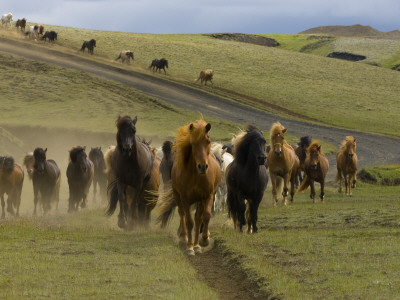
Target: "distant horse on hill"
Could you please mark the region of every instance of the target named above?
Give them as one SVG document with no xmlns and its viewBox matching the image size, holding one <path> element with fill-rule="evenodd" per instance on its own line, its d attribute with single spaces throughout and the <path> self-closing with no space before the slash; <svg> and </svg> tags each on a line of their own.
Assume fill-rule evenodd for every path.
<svg viewBox="0 0 400 300">
<path fill-rule="evenodd" d="M 244 226 L 247 218 L 247 233 L 256 233 L 258 230 L 257 224 L 258 218 L 258 208 L 261 201 L 268 182 L 268 176 L 266 168 L 264 164 L 267 158 L 265 152 L 265 147 L 266 141 L 261 131 L 255 127 L 250 125 L 240 139 L 237 139 L 234 145 L 234 160 L 228 167 L 226 171 L 226 177 L 228 192 L 227 200 L 229 215 L 233 218 L 235 229 L 237 228 L 242 232 Z M 245 200 L 247 200 L 248 211 L 246 215 L 246 204 Z"/>
<path fill-rule="evenodd" d="M 101 199 L 105 199 L 107 193 L 106 189 L 107 185 L 107 179 L 105 171 L 106 170 L 106 166 L 103 151 L 102 153 L 101 147 L 96 147 L 91 149 L 89 153 L 89 160 L 93 163 L 94 167 L 93 188 L 93 199 L 95 202 L 97 191 L 97 186 L 99 186 L 100 194 Z"/>
<path fill-rule="evenodd" d="M 164 59 L 166 58 L 162 58 L 160 59 L 154 59 L 150 65 L 149 68 L 155 69 L 155 71 L 159 71 L 160 72 L 163 68 L 165 75 L 166 73 L 165 67 L 168 68 L 168 60 Z"/>
<path fill-rule="evenodd" d="M 116 122 L 117 128 L 117 147 L 113 148 L 112 154 L 106 153 L 106 164 L 109 166 L 108 171 L 109 184 L 108 189 L 110 191 L 109 204 L 107 215 L 112 215 L 116 208 L 118 202 L 120 206 L 120 212 L 118 216 L 118 227 L 123 228 L 132 229 L 136 221 L 145 226 L 149 226 L 151 212 L 156 203 L 156 194 L 159 188 L 160 180 L 159 168 L 161 160 L 152 152 L 148 144 L 139 140 L 136 136 L 136 127 L 137 117 L 132 119 L 128 116 L 119 116 Z"/>
<path fill-rule="evenodd" d="M 19 29 L 24 32 L 26 27 L 26 21 L 28 21 L 24 18 L 22 19 L 18 19 L 16 22 L 16 26 L 17 30 Z"/>
<path fill-rule="evenodd" d="M 115 60 L 121 59 L 121 62 L 124 63 L 126 61 L 128 65 L 130 63 L 130 59 L 134 60 L 134 53 L 132 51 L 128 50 L 124 50 L 122 51 L 121 51 L 119 55 Z"/>
<path fill-rule="evenodd" d="M 54 31 L 46 31 L 44 35 L 42 36 L 41 40 L 47 40 L 48 38 L 49 42 L 55 42 L 53 41 L 57 40 L 57 33 Z"/>
<path fill-rule="evenodd" d="M 177 205 L 180 217 L 179 236 L 180 244 L 186 244 L 186 253 L 189 255 L 194 255 L 201 252 L 201 246 L 207 246 L 209 243 L 209 223 L 212 213 L 213 200 L 215 191 L 221 180 L 221 169 L 215 157 L 211 152 L 211 141 L 209 133 L 211 128 L 211 124 L 204 121 L 204 119 L 200 119 L 193 123 L 180 127 L 176 136 L 173 147 L 174 163 L 172 169 L 172 187 L 168 192 L 161 194 L 158 205 L 159 213 L 158 221 L 160 221 L 162 227 L 165 227 L 172 215 L 173 210 Z M 191 207 L 196 204 L 197 210 L 194 223 L 191 213 Z M 195 233 L 194 242 L 192 235 L 193 225 L 195 225 Z M 203 223 L 202 237 L 200 241 L 200 228 Z"/>
<path fill-rule="evenodd" d="M 69 152 L 69 162 L 66 173 L 68 181 L 69 189 L 69 207 L 68 212 L 70 213 L 78 210 L 79 206 L 84 209 L 87 205 L 87 198 L 89 191 L 91 185 L 93 180 L 94 174 L 94 166 L 92 162 L 88 159 L 85 151 L 85 147 L 78 146 L 73 148 Z"/>
<path fill-rule="evenodd" d="M 287 130 L 279 122 L 275 122 L 272 126 L 270 132 L 270 143 L 271 147 L 267 158 L 272 187 L 273 203 L 274 207 L 278 201 L 277 194 L 278 180 L 283 179 L 283 193 L 282 191 L 284 205 L 287 205 L 288 187 L 290 182 L 291 188 L 290 194 L 292 203 L 293 201 L 295 190 L 295 184 L 299 166 L 299 160 L 293 149 L 286 141 L 284 137 Z"/>
<path fill-rule="evenodd" d="M 305 176 L 303 181 L 297 192 L 301 192 L 306 190 L 310 185 L 311 189 L 310 197 L 315 204 L 315 190 L 314 181 L 319 182 L 321 186 L 321 192 L 320 197 L 321 201 L 324 201 L 324 194 L 325 178 L 329 168 L 329 162 L 325 155 L 321 152 L 321 146 L 318 141 L 314 141 L 306 150 L 308 154 L 304 162 L 304 166 Z"/>
<path fill-rule="evenodd" d="M 33 153 L 28 153 L 24 158 L 23 163 L 27 169 L 28 177 L 32 179 L 34 195 L 34 215 L 36 215 L 37 209 L 37 204 L 40 203 L 45 214 L 49 212 L 51 208 L 51 202 L 54 202 L 58 208 L 61 179 L 61 173 L 57 163 L 53 160 L 47 160 L 46 157 L 47 149 L 36 148 Z"/>
<path fill-rule="evenodd" d="M 88 50 L 88 54 L 89 52 L 92 56 L 93 55 L 94 47 L 96 47 L 96 40 L 94 39 L 89 40 L 91 41 L 84 41 L 80 50 L 80 51 L 84 52 L 87 47 Z"/>
<path fill-rule="evenodd" d="M 0 193 L 2 209 L 2 213 L 1 218 L 4 219 L 5 217 L 5 205 L 4 194 L 8 194 L 7 203 L 7 212 L 14 216 L 14 215 L 19 216 L 19 210 L 21 199 L 21 195 L 24 178 L 24 173 L 22 167 L 18 164 L 16 164 L 13 157 L 7 156 L 0 156 Z"/>
<path fill-rule="evenodd" d="M 12 17 L 13 17 L 12 13 L 6 13 L 8 14 L 3 14 L 1 18 L 2 26 L 8 27 L 7 26 L 7 24 L 9 24 L 11 28 L 11 22 L 13 21 Z"/>
<path fill-rule="evenodd" d="M 342 143 L 340 148 L 337 153 L 336 157 L 337 161 L 337 172 L 335 180 L 337 182 L 339 182 L 339 192 L 342 192 L 342 179 L 345 183 L 346 195 L 352 195 L 351 188 L 356 188 L 357 174 L 357 164 L 356 143 L 356 139 L 352 136 L 347 136 L 345 140 Z"/>
<path fill-rule="evenodd" d="M 211 69 L 205 69 L 207 70 L 202 70 L 199 75 L 199 76 L 196 81 L 197 83 L 200 79 L 202 85 L 204 81 L 204 85 L 208 84 L 207 83 L 207 81 L 210 81 L 212 85 L 213 84 L 212 80 L 213 80 L 214 71 Z"/>
</svg>

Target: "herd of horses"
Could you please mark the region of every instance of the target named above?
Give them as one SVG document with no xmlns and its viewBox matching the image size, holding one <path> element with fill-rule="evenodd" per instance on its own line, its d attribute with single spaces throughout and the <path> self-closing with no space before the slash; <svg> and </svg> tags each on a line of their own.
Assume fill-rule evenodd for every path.
<svg viewBox="0 0 400 300">
<path fill-rule="evenodd" d="M 272 189 L 273 206 L 278 203 L 278 194 L 282 194 L 282 202 L 286 206 L 290 188 L 290 199 L 293 203 L 297 183 L 299 193 L 311 187 L 310 197 L 315 204 L 315 181 L 321 185 L 320 200 L 325 201 L 324 185 L 329 163 L 318 141 L 311 142 L 311 137 L 301 137 L 299 145 L 291 146 L 285 140 L 286 128 L 278 122 L 274 123 L 270 130 L 269 146 L 262 131 L 251 125 L 233 137 L 230 146 L 212 142 L 210 135 L 211 125 L 202 118 L 179 128 L 174 141 L 165 141 L 162 146 L 162 155 L 145 140 L 140 140 L 136 135 L 137 117 L 121 116 L 117 119 L 116 146 L 111 146 L 104 155 L 101 148 L 92 148 L 87 156 L 85 147 L 78 146 L 69 150 L 69 161 L 66 173 L 69 189 L 68 212 L 73 213 L 87 207 L 89 190 L 93 183 L 94 200 L 99 187 L 101 197 L 108 197 L 107 215 L 112 215 L 119 205 L 118 226 L 127 230 L 140 226 L 148 227 L 152 210 L 157 206 L 158 220 L 163 228 L 167 225 L 177 206 L 180 219 L 178 232 L 180 244 L 185 245 L 187 255 L 194 255 L 210 242 L 208 226 L 213 212 L 224 212 L 226 204 L 228 216 L 232 218 L 235 229 L 242 231 L 247 223 L 247 233 L 257 233 L 258 209 L 270 178 Z M 47 149 L 38 148 L 26 155 L 22 161 L 33 187 L 34 214 L 37 215 L 37 203 L 44 215 L 49 213 L 53 205 L 58 208 L 61 177 L 61 172 L 56 162 L 46 158 Z M 24 176 L 24 169 L 9 156 L 0 156 L 0 192 L 2 207 L 2 218 L 5 218 L 5 194 L 7 194 L 7 212 L 18 217 Z M 337 169 L 336 180 L 339 184 L 340 193 L 344 182 L 347 196 L 352 194 L 351 188 L 355 186 L 357 169 L 356 138 L 347 136 L 337 153 Z M 197 210 L 193 220 L 192 209 Z"/>
</svg>

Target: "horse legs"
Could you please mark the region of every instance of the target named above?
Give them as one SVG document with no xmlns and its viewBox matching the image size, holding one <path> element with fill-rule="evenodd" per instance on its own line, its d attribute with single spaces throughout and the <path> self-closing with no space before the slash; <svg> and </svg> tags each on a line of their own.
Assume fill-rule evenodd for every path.
<svg viewBox="0 0 400 300">
<path fill-rule="evenodd" d="M 346 195 L 350 196 L 352 195 L 351 188 L 352 187 L 351 182 L 352 178 L 351 174 L 347 174 L 345 177 L 346 191 Z"/>
<path fill-rule="evenodd" d="M 325 182 L 325 178 L 323 178 L 320 184 L 321 186 L 321 191 L 320 198 L 322 202 L 326 202 L 324 200 L 324 194 L 325 196 L 324 190 Z"/>
<path fill-rule="evenodd" d="M 1 197 L 1 202 L 2 210 L 1 219 L 4 219 L 5 217 L 5 207 L 4 194 L 2 194 Z"/>
<path fill-rule="evenodd" d="M 284 185 L 282 193 L 283 199 L 284 206 L 285 205 L 287 205 L 288 188 L 288 187 L 290 179 L 290 174 L 286 173 L 283 177 L 284 182 L 283 183 Z"/>
<path fill-rule="evenodd" d="M 210 235 L 208 227 L 209 227 L 209 223 L 211 218 L 211 213 L 213 197 L 213 194 L 211 194 L 207 200 L 202 215 L 202 220 L 204 227 L 203 226 L 202 238 L 200 242 L 200 244 L 203 248 L 204 247 L 209 245 L 209 235 Z M 204 206 L 201 203 L 200 207 Z"/>
<path fill-rule="evenodd" d="M 117 183 L 117 187 L 118 199 L 120 206 L 120 211 L 118 217 L 118 226 L 121 228 L 125 228 L 126 226 L 126 217 L 127 205 L 125 192 L 126 190 L 126 185 L 125 185 L 118 181 Z"/>
<path fill-rule="evenodd" d="M 95 204 L 96 200 L 97 188 L 98 182 L 97 180 L 93 180 L 93 201 Z"/>
<path fill-rule="evenodd" d="M 14 216 L 15 214 L 13 206 L 13 194 L 10 193 L 10 195 L 8 195 L 7 200 L 7 212 L 8 212 L 12 215 Z"/>
<path fill-rule="evenodd" d="M 204 206 L 203 203 L 198 203 L 197 210 L 195 216 L 195 231 L 194 248 L 194 252 L 198 254 L 201 253 L 201 247 L 199 243 L 199 237 L 202 224 L 202 218 L 204 210 Z M 204 229 L 203 227 L 203 231 L 204 233 Z"/>
<path fill-rule="evenodd" d="M 250 213 L 252 225 L 252 233 L 257 233 L 258 231 L 257 223 L 258 219 L 258 208 L 260 203 L 262 199 L 262 194 L 259 198 L 254 201 L 251 201 L 250 204 Z"/>
<path fill-rule="evenodd" d="M 356 170 L 353 174 L 352 186 L 350 187 L 355 188 L 356 188 L 357 177 L 357 173 Z"/>
<path fill-rule="evenodd" d="M 277 177 L 274 173 L 270 173 L 270 177 L 272 186 L 273 205 L 274 206 L 276 206 L 278 201 L 277 196 Z"/>
<path fill-rule="evenodd" d="M 339 180 L 339 188 L 338 192 L 341 193 L 342 193 L 342 178 L 343 180 L 342 175 L 342 173 L 340 169 L 338 167 L 337 172 L 337 177 Z"/>
<path fill-rule="evenodd" d="M 248 229 L 247 227 L 247 232 L 249 235 L 252 231 L 252 218 L 250 209 L 251 205 L 249 200 L 247 200 L 246 207 L 245 215 L 246 217 Z"/>
<path fill-rule="evenodd" d="M 309 178 L 311 192 L 310 193 L 310 197 L 313 201 L 314 204 L 315 202 L 315 194 L 316 196 L 315 189 L 315 184 L 314 180 L 310 178 L 310 180 Z"/>
<path fill-rule="evenodd" d="M 192 232 L 194 224 L 193 218 L 192 217 L 190 213 L 190 207 L 188 204 L 184 204 L 186 205 L 183 205 L 183 209 L 185 217 L 187 234 L 188 239 L 186 247 L 186 253 L 189 255 L 194 255 L 195 253 L 193 249 L 193 241 Z"/>
<path fill-rule="evenodd" d="M 292 204 L 294 200 L 294 197 L 296 186 L 297 172 L 295 172 L 290 175 L 290 182 L 291 188 L 290 195 L 291 197 L 290 200 Z"/>
</svg>

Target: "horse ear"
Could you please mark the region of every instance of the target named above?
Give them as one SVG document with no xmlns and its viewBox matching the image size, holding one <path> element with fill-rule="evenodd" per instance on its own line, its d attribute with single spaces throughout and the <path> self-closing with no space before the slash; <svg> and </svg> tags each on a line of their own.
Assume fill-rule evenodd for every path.
<svg viewBox="0 0 400 300">
<path fill-rule="evenodd" d="M 191 123 L 189 127 L 189 130 L 192 131 L 194 127 L 193 123 Z"/>
<path fill-rule="evenodd" d="M 208 122 L 205 128 L 206 132 L 206 133 L 210 131 L 211 128 L 211 124 L 209 123 Z"/>
<path fill-rule="evenodd" d="M 321 146 L 320 144 L 317 148 L 318 152 L 319 151 L 321 150 Z"/>
<path fill-rule="evenodd" d="M 47 146 L 46 149 L 44 151 L 46 154 L 47 150 Z"/>
<path fill-rule="evenodd" d="M 83 150 L 86 150 L 86 146 L 83 146 Z"/>
<path fill-rule="evenodd" d="M 287 128 L 284 128 L 282 131 L 282 133 L 285 133 L 287 130 Z"/>
<path fill-rule="evenodd" d="M 100 152 L 101 150 L 101 145 L 99 148 Z"/>
<path fill-rule="evenodd" d="M 137 121 L 137 116 L 136 115 L 132 121 L 135 126 Z"/>
</svg>

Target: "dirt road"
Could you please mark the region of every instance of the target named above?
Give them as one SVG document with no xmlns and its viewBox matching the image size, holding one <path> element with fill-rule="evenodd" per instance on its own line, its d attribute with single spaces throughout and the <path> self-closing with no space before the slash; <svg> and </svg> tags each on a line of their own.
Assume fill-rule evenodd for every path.
<svg viewBox="0 0 400 300">
<path fill-rule="evenodd" d="M 278 120 L 287 128 L 290 134 L 299 136 L 310 135 L 315 139 L 324 140 L 335 145 L 339 145 L 346 135 L 354 135 L 357 139 L 357 151 L 359 162 L 359 168 L 368 165 L 374 165 L 394 163 L 400 163 L 400 139 L 392 138 L 350 130 L 334 128 L 293 120 L 242 105 L 233 101 L 163 79 L 163 75 L 157 77 L 119 68 L 119 67 L 106 64 L 90 59 L 79 53 L 71 54 L 56 51 L 52 49 L 38 46 L 34 44 L 4 38 L 0 38 L 0 51 L 34 60 L 91 73 L 104 78 L 125 84 L 153 97 L 155 97 L 182 108 L 194 111 L 198 111 L 203 114 L 243 124 L 250 123 L 268 131 L 272 123 Z M 332 165 L 330 169 L 335 170 Z"/>
</svg>

